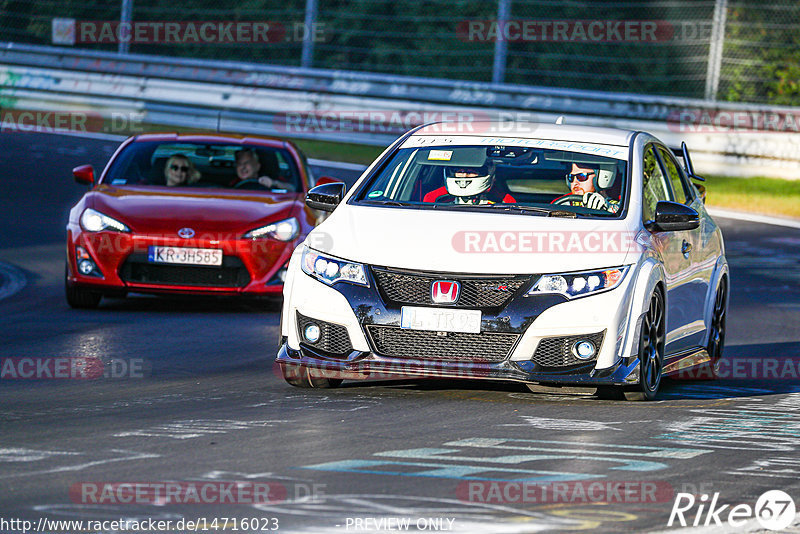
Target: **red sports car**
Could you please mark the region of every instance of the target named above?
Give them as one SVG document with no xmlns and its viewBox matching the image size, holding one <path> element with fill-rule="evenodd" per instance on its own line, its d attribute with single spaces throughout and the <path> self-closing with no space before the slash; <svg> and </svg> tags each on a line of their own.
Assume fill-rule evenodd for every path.
<svg viewBox="0 0 800 534">
<path fill-rule="evenodd" d="M 67 230 L 66 299 L 72 307 L 87 308 L 96 307 L 104 295 L 119 297 L 131 292 L 141 293 L 281 296 L 286 267 L 293 250 L 315 225 L 316 215 L 303 203 L 307 190 L 315 184 L 303 154 L 289 141 L 263 137 L 214 134 L 147 134 L 129 138 L 118 148 L 97 181 L 92 166 L 85 165 L 72 170 L 76 181 L 92 187 L 71 210 Z M 321 177 L 320 183 L 334 180 Z"/>
</svg>

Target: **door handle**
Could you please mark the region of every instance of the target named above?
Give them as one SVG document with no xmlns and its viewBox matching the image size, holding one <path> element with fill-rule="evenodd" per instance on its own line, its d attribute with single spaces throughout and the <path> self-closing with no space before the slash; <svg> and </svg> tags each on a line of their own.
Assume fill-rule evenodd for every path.
<svg viewBox="0 0 800 534">
<path fill-rule="evenodd" d="M 682 244 L 681 250 L 682 254 L 686 257 L 688 257 L 689 252 L 692 250 L 692 246 L 690 242 L 689 244 L 685 239 Z"/>
</svg>

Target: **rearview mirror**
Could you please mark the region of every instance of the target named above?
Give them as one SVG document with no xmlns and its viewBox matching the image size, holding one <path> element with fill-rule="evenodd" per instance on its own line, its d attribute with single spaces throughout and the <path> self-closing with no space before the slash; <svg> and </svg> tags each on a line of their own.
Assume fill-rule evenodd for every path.
<svg viewBox="0 0 800 534">
<path fill-rule="evenodd" d="M 650 232 L 663 231 L 669 232 L 691 230 L 699 227 L 699 213 L 692 208 L 683 204 L 667 201 L 659 201 L 656 206 L 654 220 L 647 222 L 645 225 Z"/>
<path fill-rule="evenodd" d="M 343 198 L 346 190 L 346 185 L 341 182 L 334 182 L 316 186 L 307 192 L 305 201 L 307 206 L 311 208 L 327 212 L 333 212 Z"/>
<path fill-rule="evenodd" d="M 91 185 L 94 183 L 94 171 L 92 165 L 83 165 L 73 169 L 72 171 L 75 182 L 80 184 Z"/>
</svg>

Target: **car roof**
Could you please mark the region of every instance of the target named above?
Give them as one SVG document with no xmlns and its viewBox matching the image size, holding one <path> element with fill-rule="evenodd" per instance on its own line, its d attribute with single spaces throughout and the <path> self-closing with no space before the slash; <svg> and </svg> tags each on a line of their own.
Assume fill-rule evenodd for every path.
<svg viewBox="0 0 800 534">
<path fill-rule="evenodd" d="M 484 138 L 488 136 L 494 136 L 506 138 L 541 139 L 622 146 L 629 146 L 636 131 L 612 128 L 531 122 L 519 122 L 485 121 L 463 122 L 441 122 L 425 125 L 413 133 L 412 137 L 439 136 L 446 135 L 451 136 Z"/>
<path fill-rule="evenodd" d="M 150 133 L 137 135 L 134 140 L 136 142 L 145 142 L 149 141 L 166 142 L 209 143 L 218 143 L 248 145 L 257 145 L 278 148 L 283 148 L 289 144 L 287 141 L 277 138 L 253 135 L 226 134 L 216 133 L 193 133 L 181 134 L 173 132 L 169 133 Z"/>
</svg>

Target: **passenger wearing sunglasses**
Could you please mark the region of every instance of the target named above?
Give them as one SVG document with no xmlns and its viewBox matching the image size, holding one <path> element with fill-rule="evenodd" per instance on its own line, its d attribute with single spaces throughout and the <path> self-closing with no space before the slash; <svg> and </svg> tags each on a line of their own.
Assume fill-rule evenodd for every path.
<svg viewBox="0 0 800 534">
<path fill-rule="evenodd" d="M 614 168 L 609 169 L 581 166 L 573 162 L 571 170 L 566 176 L 567 185 L 570 189 L 570 195 L 580 195 L 581 199 L 569 203 L 573 205 L 579 205 L 591 209 L 608 211 L 616 214 L 619 210 L 619 202 L 606 197 L 605 192 L 614 185 L 616 172 Z M 555 199 L 552 203 L 556 203 L 559 199 Z"/>
<path fill-rule="evenodd" d="M 166 180 L 166 186 L 190 185 L 195 183 L 199 180 L 201 176 L 192 163 L 184 154 L 174 154 L 167 160 L 164 171 Z"/>
</svg>

